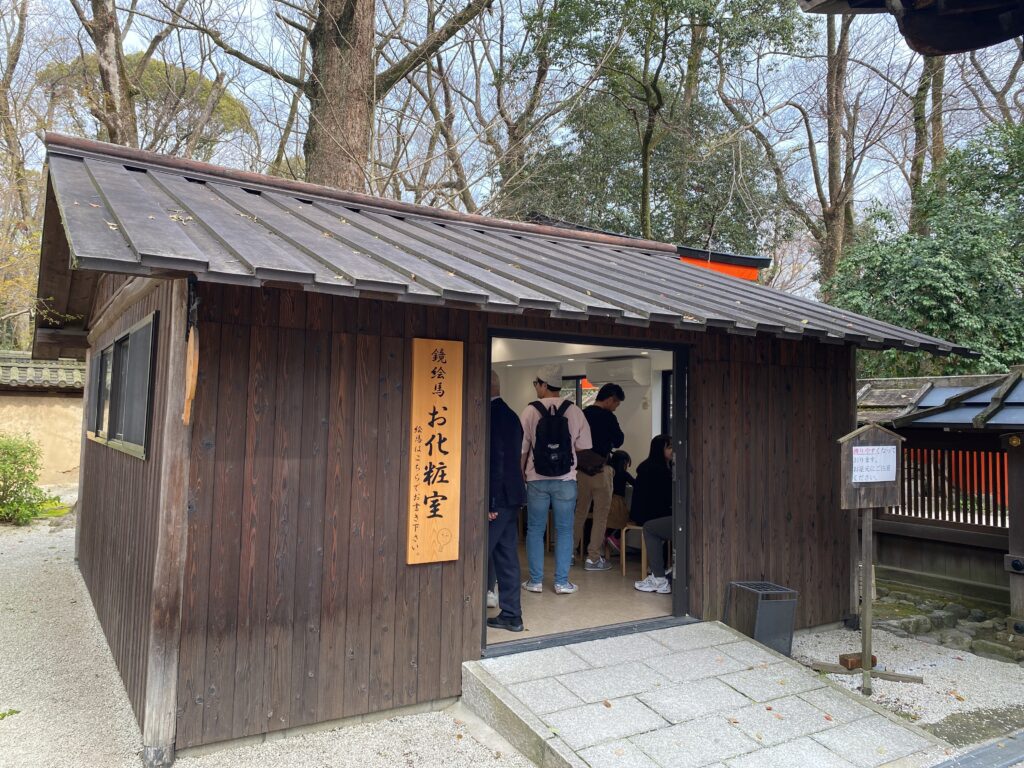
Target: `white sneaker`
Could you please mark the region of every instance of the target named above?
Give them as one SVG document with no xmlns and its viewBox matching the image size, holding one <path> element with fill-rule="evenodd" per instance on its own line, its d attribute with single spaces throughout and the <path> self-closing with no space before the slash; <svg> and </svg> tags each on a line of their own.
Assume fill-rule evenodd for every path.
<svg viewBox="0 0 1024 768">
<path fill-rule="evenodd" d="M 497 608 L 499 605 L 498 597 L 496 593 L 492 590 L 488 590 L 487 594 L 486 603 L 488 608 Z"/>
<path fill-rule="evenodd" d="M 671 594 L 671 585 L 667 578 L 663 577 L 656 577 L 652 574 L 643 580 L 635 582 L 634 586 L 636 590 L 650 593 L 667 594 Z"/>
<path fill-rule="evenodd" d="M 535 582 L 528 580 L 522 583 L 522 588 L 526 591 L 535 593 L 539 593 L 543 591 L 543 586 L 541 582 Z"/>
<path fill-rule="evenodd" d="M 563 584 L 555 584 L 553 589 L 556 594 L 572 594 L 578 591 L 578 586 L 570 582 L 567 582 Z"/>
</svg>

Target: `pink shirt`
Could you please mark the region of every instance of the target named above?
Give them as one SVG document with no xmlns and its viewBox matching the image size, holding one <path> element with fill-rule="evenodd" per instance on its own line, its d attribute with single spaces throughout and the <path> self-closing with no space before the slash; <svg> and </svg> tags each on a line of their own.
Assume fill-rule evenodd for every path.
<svg viewBox="0 0 1024 768">
<path fill-rule="evenodd" d="M 573 403 L 565 413 L 573 442 L 574 452 L 572 469 L 564 475 L 556 477 L 550 477 L 539 475 L 534 468 L 533 450 L 537 424 L 540 420 L 540 414 L 535 407 L 529 404 L 520 417 L 524 434 L 522 453 L 527 454 L 526 481 L 547 480 L 576 480 L 576 452 L 592 448 L 592 440 L 589 425 L 583 411 Z M 539 401 L 545 408 L 549 409 L 553 406 L 556 410 L 565 399 L 554 396 L 544 398 Z"/>
</svg>

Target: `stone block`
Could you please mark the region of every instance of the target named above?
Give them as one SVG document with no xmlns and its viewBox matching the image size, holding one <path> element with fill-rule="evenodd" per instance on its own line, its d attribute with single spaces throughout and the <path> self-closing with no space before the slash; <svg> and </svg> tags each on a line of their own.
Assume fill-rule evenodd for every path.
<svg viewBox="0 0 1024 768">
<path fill-rule="evenodd" d="M 1018 661 L 1024 659 L 1024 650 L 1017 649 L 1003 644 L 987 640 L 979 639 L 981 640 L 974 640 L 971 644 L 971 651 L 982 655 L 999 657 L 1011 661 Z"/>
<path fill-rule="evenodd" d="M 956 626 L 958 619 L 954 613 L 944 610 L 935 610 L 930 613 L 928 617 L 934 628 L 952 628 Z"/>
<path fill-rule="evenodd" d="M 572 749 L 578 751 L 605 741 L 615 740 L 657 729 L 667 727 L 667 721 L 635 698 L 629 697 L 602 703 L 596 703 L 560 711 L 544 716 L 554 735 L 559 736 Z"/>
<path fill-rule="evenodd" d="M 532 711 L 540 715 L 585 704 L 582 699 L 555 679 L 547 679 L 529 681 L 509 686 L 508 691 Z"/>
<path fill-rule="evenodd" d="M 597 667 L 606 667 L 626 662 L 650 659 L 668 655 L 672 652 L 664 645 L 652 639 L 653 631 L 589 641 L 568 646 L 572 652 L 587 662 L 586 666 Z M 577 670 L 562 670 L 568 672 Z"/>
<path fill-rule="evenodd" d="M 795 741 L 756 751 L 728 761 L 729 768 L 853 768 L 853 764 L 843 759 L 820 744 L 809 738 L 802 738 Z"/>
<path fill-rule="evenodd" d="M 848 723 L 877 714 L 874 710 L 858 701 L 853 695 L 832 687 L 825 687 L 798 694 L 801 698 L 813 705 L 840 724 Z"/>
<path fill-rule="evenodd" d="M 958 603 L 951 602 L 944 605 L 944 610 L 948 611 L 954 614 L 958 620 L 966 618 L 969 616 L 970 612 L 966 607 Z"/>
<path fill-rule="evenodd" d="M 731 631 L 722 625 L 715 622 L 704 622 L 651 631 L 645 634 L 675 652 L 736 642 L 742 637 Z"/>
<path fill-rule="evenodd" d="M 986 613 L 980 609 L 974 608 L 969 611 L 968 617 L 970 621 L 975 622 L 980 622 L 984 621 L 987 617 Z"/>
<path fill-rule="evenodd" d="M 792 663 L 782 662 L 765 668 L 756 668 L 723 676 L 721 680 L 753 700 L 759 702 L 764 702 L 824 686 L 817 675 Z"/>
<path fill-rule="evenodd" d="M 679 723 L 717 712 L 739 708 L 750 703 L 748 699 L 728 685 L 716 679 L 705 679 L 661 689 L 640 695 L 639 699 L 671 723 Z"/>
<path fill-rule="evenodd" d="M 948 629 L 942 631 L 939 636 L 941 644 L 946 647 L 957 650 L 969 650 L 971 645 L 972 639 L 969 634 L 958 629 Z"/>
<path fill-rule="evenodd" d="M 649 661 L 647 664 L 675 683 L 709 678 L 745 669 L 759 662 L 739 660 L 728 650 L 734 646 L 741 646 L 740 653 L 746 651 L 748 646 L 753 648 L 752 658 L 761 658 L 755 655 L 758 649 L 753 643 L 735 643 L 735 644 L 690 650 Z M 765 653 L 765 658 L 771 658 L 769 654 Z"/>
<path fill-rule="evenodd" d="M 632 738 L 631 741 L 664 768 L 703 768 L 713 762 L 722 762 L 757 749 L 758 744 L 721 716 L 714 716 L 700 720 L 696 720 Z"/>
<path fill-rule="evenodd" d="M 662 768 L 633 744 L 625 739 L 602 744 L 584 750 L 579 754 L 591 768 Z"/>
<path fill-rule="evenodd" d="M 932 746 L 928 740 L 880 715 L 875 715 L 813 735 L 814 740 L 853 763 L 860 768 L 876 768 Z"/>
<path fill-rule="evenodd" d="M 813 734 L 840 725 L 836 720 L 797 695 L 774 700 L 768 704 L 755 704 L 726 713 L 727 720 L 761 745 L 771 746 Z"/>
<path fill-rule="evenodd" d="M 748 666 L 770 664 L 779 662 L 783 657 L 762 645 L 753 641 L 743 641 L 719 646 L 716 648 Z"/>
<path fill-rule="evenodd" d="M 590 703 L 632 695 L 670 685 L 670 680 L 642 662 L 636 661 L 572 673 L 558 677 L 557 681 L 585 702 Z"/>
<path fill-rule="evenodd" d="M 932 624 L 930 620 L 927 616 L 919 615 L 917 616 L 907 617 L 900 622 L 900 625 L 903 630 L 914 635 L 924 634 L 932 630 Z"/>
<path fill-rule="evenodd" d="M 507 655 L 492 659 L 484 659 L 479 662 L 482 668 L 500 682 L 506 685 L 587 669 L 591 665 L 564 646 Z"/>
</svg>

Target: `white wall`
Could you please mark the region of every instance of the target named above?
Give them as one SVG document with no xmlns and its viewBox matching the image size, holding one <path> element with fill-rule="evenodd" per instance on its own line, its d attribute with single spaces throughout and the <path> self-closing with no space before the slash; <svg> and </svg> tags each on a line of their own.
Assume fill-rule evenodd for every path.
<svg viewBox="0 0 1024 768">
<path fill-rule="evenodd" d="M 493 354 L 493 367 L 497 372 L 502 385 L 502 397 L 517 413 L 521 413 L 536 396 L 532 384 L 538 367 L 545 362 L 556 361 L 561 363 L 565 377 L 584 375 L 588 357 L 613 357 L 639 354 L 641 350 L 620 348 L 515 340 L 495 339 Z M 661 415 L 661 371 L 672 368 L 672 356 L 670 352 L 650 350 L 652 373 L 650 386 L 624 385 L 626 399 L 617 409 L 616 414 L 626 438 L 623 448 L 632 456 L 634 469 L 647 456 L 651 438 L 660 431 Z M 575 358 L 573 362 L 567 361 L 570 356 Z"/>
</svg>

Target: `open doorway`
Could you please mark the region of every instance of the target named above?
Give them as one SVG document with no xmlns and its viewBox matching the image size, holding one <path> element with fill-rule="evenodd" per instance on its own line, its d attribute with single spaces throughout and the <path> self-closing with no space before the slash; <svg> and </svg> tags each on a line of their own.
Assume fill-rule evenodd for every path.
<svg viewBox="0 0 1024 768">
<path fill-rule="evenodd" d="M 537 398 L 533 384 L 540 367 L 554 363 L 562 369 L 561 395 L 584 408 L 593 404 L 602 385 L 618 384 L 626 396 L 614 413 L 625 437 L 621 447 L 631 458 L 630 474 L 634 475 L 640 463 L 649 456 L 653 436 L 672 433 L 674 445 L 679 447 L 686 418 L 677 405 L 684 400 L 686 350 L 529 338 L 493 337 L 491 341 L 491 367 L 500 380 L 502 399 L 519 415 Z M 512 641 L 530 640 L 614 625 L 627 624 L 686 614 L 685 555 L 685 526 L 677 524 L 668 556 L 677 565 L 672 595 L 636 591 L 633 583 L 644 578 L 640 547 L 642 531 L 635 529 L 608 542 L 602 552 L 612 567 L 599 572 L 583 568 L 593 515 L 588 515 L 582 547 L 574 547 L 574 564 L 569 577 L 580 589 L 572 595 L 555 594 L 551 582 L 554 570 L 553 529 L 550 520 L 545 545 L 545 580 L 543 592 L 521 592 L 524 633 L 512 633 L 501 629 L 487 628 L 486 643 L 490 646 Z M 518 551 L 523 581 L 529 578 L 525 545 L 526 511 L 522 510 Z M 680 522 L 679 508 L 685 505 L 685 488 L 673 488 L 673 516 L 676 523 Z M 631 494 L 627 492 L 625 504 L 628 511 Z M 498 608 L 491 608 L 487 615 L 497 615 Z"/>
</svg>

